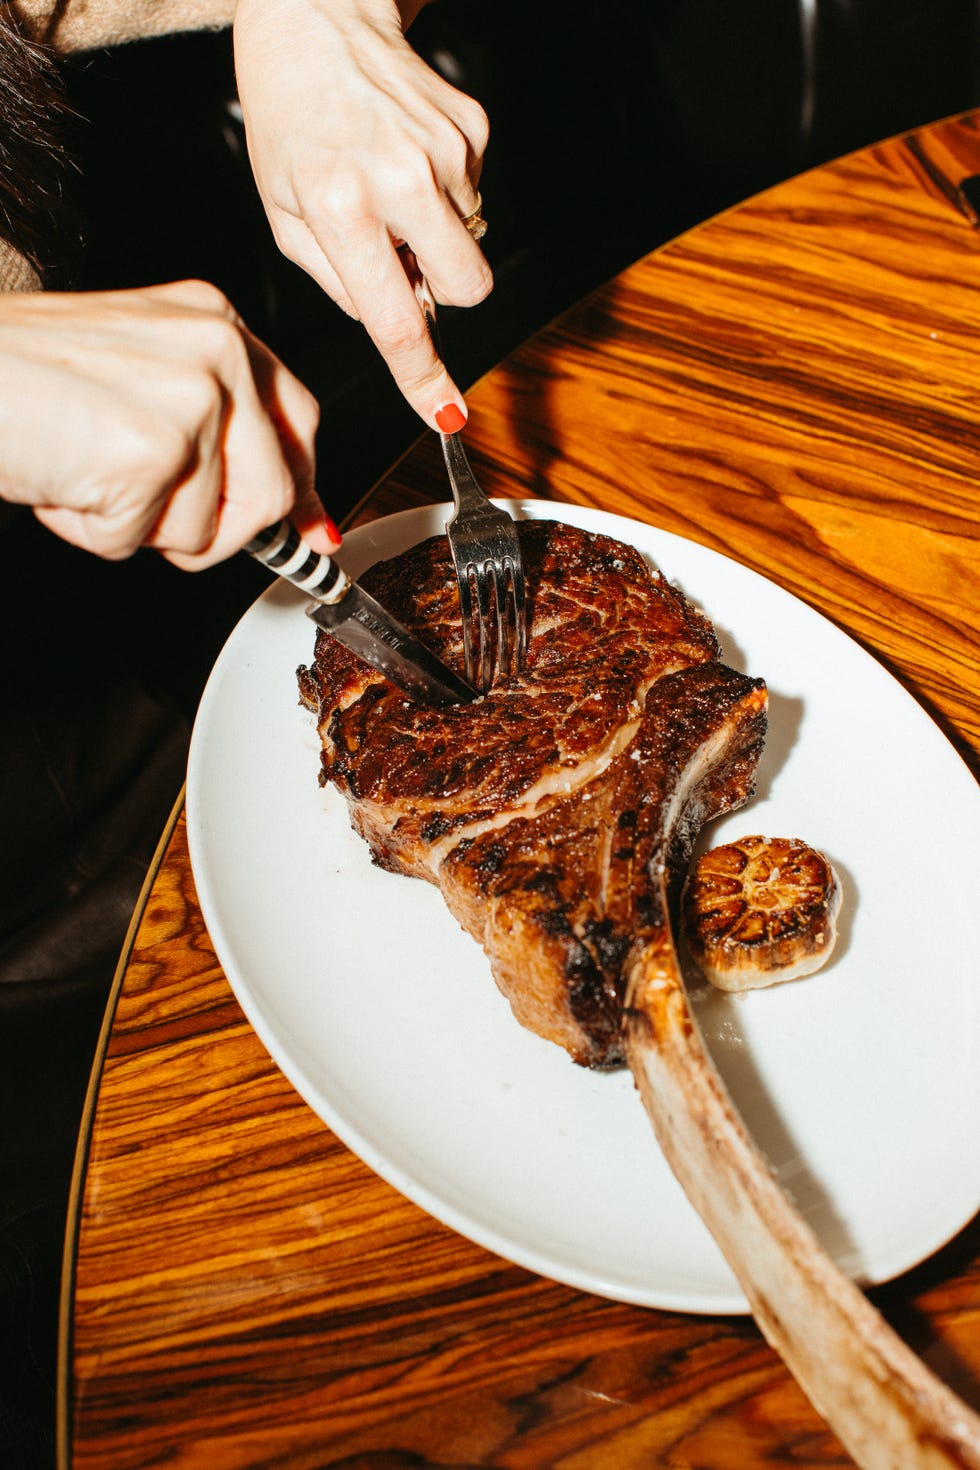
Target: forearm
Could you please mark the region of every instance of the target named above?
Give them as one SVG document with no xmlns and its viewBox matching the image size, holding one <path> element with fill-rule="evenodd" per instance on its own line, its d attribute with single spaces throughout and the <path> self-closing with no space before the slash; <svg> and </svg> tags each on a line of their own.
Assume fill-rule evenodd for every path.
<svg viewBox="0 0 980 1470">
<path fill-rule="evenodd" d="M 11 0 L 10 11 L 25 34 L 63 53 L 82 51 L 139 39 L 187 31 L 225 28 L 234 20 L 236 0 L 63 0 Z M 394 0 L 405 31 L 430 0 Z"/>
<path fill-rule="evenodd" d="M 65 0 L 61 5 L 54 0 L 11 0 L 10 11 L 26 35 L 62 53 L 83 51 L 139 39 L 186 31 L 221 28 L 230 25 L 235 12 L 235 0 Z"/>
</svg>

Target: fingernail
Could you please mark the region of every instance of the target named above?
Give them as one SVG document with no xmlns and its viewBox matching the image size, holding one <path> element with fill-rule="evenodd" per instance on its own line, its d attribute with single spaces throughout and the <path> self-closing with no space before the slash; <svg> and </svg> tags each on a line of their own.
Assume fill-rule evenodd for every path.
<svg viewBox="0 0 980 1470">
<path fill-rule="evenodd" d="M 435 414 L 436 422 L 442 432 L 446 434 L 456 433 L 464 427 L 466 420 L 465 416 L 459 406 L 455 403 L 448 403 L 439 409 Z"/>
<path fill-rule="evenodd" d="M 333 521 L 330 516 L 325 514 L 323 518 L 323 523 L 329 538 L 338 548 L 342 542 L 342 536 L 336 525 Z"/>
</svg>

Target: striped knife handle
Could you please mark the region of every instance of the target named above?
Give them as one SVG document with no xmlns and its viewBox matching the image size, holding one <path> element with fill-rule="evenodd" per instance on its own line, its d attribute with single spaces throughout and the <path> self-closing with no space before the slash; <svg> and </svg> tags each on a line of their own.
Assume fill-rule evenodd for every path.
<svg viewBox="0 0 980 1470">
<path fill-rule="evenodd" d="M 280 576 L 322 603 L 338 603 L 351 586 L 349 577 L 329 556 L 312 551 L 302 539 L 296 529 L 286 518 L 258 533 L 243 549 Z"/>
</svg>

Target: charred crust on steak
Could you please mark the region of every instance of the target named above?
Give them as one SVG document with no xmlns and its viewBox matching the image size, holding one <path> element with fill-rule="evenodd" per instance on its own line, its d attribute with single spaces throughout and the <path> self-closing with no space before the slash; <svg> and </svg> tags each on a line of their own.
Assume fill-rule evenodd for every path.
<svg viewBox="0 0 980 1470">
<path fill-rule="evenodd" d="M 359 799 L 437 804 L 455 809 L 461 798 L 500 808 L 519 802 L 545 771 L 575 779 L 575 768 L 585 759 L 602 755 L 630 712 L 638 719 L 645 686 L 672 668 L 717 658 L 719 650 L 711 624 L 665 579 L 651 572 L 635 549 L 549 521 L 520 525 L 531 629 L 526 671 L 518 678 L 500 682 L 485 700 L 441 711 L 413 704 L 324 632 L 318 636 L 313 666 L 300 671 L 300 689 L 318 688 L 325 765 L 333 782 Z M 463 664 L 456 584 L 443 536 L 365 572 L 361 583 L 443 659 L 461 673 Z M 326 710 L 322 698 L 325 685 L 330 691 Z"/>
<path fill-rule="evenodd" d="M 326 634 L 318 635 L 312 666 L 299 671 L 301 699 L 318 713 L 324 774 L 348 799 L 352 822 L 381 866 L 437 883 L 454 917 L 486 948 L 496 980 L 522 1024 L 565 1047 L 576 1061 L 596 1068 L 622 1064 L 625 979 L 638 948 L 670 928 L 669 908 L 702 823 L 750 796 L 766 724 L 766 686 L 720 663 L 718 641 L 706 617 L 630 546 L 559 522 L 519 523 L 529 596 L 530 634 L 526 669 L 472 704 L 443 710 L 413 704 Z M 455 579 L 445 537 L 437 537 L 367 572 L 361 583 L 452 667 L 463 666 Z"/>
<path fill-rule="evenodd" d="M 680 884 L 696 835 L 706 819 L 738 805 L 751 794 L 755 767 L 764 739 L 766 712 L 765 686 L 717 663 L 686 669 L 659 682 L 647 697 L 645 714 L 633 743 L 590 786 L 587 801 L 575 794 L 557 800 L 533 819 L 515 818 L 507 825 L 504 862 L 499 861 L 500 833 L 476 839 L 465 852 L 451 851 L 442 862 L 439 883 L 451 908 L 463 925 L 484 942 L 498 979 L 523 1023 L 563 1044 L 578 1061 L 594 1067 L 616 1066 L 623 1060 L 621 1018 L 625 982 L 633 956 L 669 928 L 668 902 Z M 627 852 L 609 840 L 622 810 L 635 811 L 635 843 Z M 492 875 L 481 869 L 481 848 L 492 842 L 498 852 Z"/>
</svg>

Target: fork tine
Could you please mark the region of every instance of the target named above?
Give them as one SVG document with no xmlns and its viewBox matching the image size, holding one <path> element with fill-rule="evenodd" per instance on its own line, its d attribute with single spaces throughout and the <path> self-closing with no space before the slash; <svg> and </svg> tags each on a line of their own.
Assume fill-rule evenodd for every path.
<svg viewBox="0 0 980 1470">
<path fill-rule="evenodd" d="M 494 587 L 493 564 L 473 558 L 466 558 L 453 547 L 453 553 L 459 593 L 466 682 L 484 695 L 492 684 L 494 643 L 489 634 L 491 615 L 496 613 Z"/>
<path fill-rule="evenodd" d="M 526 652 L 526 609 L 525 588 L 522 563 L 519 559 L 515 561 L 508 559 L 510 575 L 510 595 L 513 607 L 513 616 L 508 625 L 512 635 L 509 662 L 507 674 L 519 672 L 523 666 Z"/>
<path fill-rule="evenodd" d="M 469 568 L 463 567 L 456 561 L 456 572 L 459 595 L 464 656 L 465 681 L 482 693 L 475 679 L 476 666 L 473 647 L 473 610 L 472 587 Z"/>
<path fill-rule="evenodd" d="M 511 557 L 506 557 L 500 567 L 494 566 L 494 585 L 496 606 L 498 665 L 500 676 L 506 678 L 519 669 L 520 601 L 520 584 L 523 580 Z"/>
<path fill-rule="evenodd" d="M 492 683 L 494 649 L 489 635 L 491 611 L 491 602 L 497 600 L 491 598 L 492 576 L 492 563 L 475 563 L 473 573 L 477 596 L 478 618 L 479 658 L 475 685 L 482 694 L 487 693 Z"/>
<path fill-rule="evenodd" d="M 507 677 L 521 669 L 526 649 L 526 622 L 525 589 L 517 527 L 512 518 L 485 495 L 472 472 L 458 434 L 442 435 L 442 447 L 454 499 L 454 511 L 445 528 L 461 588 L 468 575 L 476 590 L 478 625 L 473 642 L 479 641 L 479 655 L 469 657 L 467 679 L 485 694 L 492 683 L 495 659 L 501 677 Z M 471 632 L 464 612 L 464 656 Z"/>
<path fill-rule="evenodd" d="M 512 579 L 509 573 L 509 564 L 505 564 L 503 568 L 494 568 L 494 596 L 496 616 L 497 659 L 498 673 L 503 679 L 510 676 L 512 669 L 516 629 L 513 616 Z"/>
</svg>

